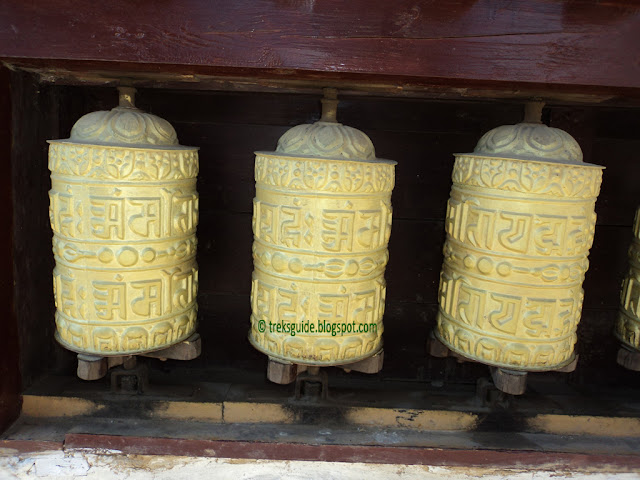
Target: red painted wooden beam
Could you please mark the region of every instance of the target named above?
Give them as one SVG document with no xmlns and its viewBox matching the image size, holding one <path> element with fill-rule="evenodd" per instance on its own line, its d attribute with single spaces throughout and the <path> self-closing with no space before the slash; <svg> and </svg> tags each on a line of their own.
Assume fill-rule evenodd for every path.
<svg viewBox="0 0 640 480">
<path fill-rule="evenodd" d="M 640 89 L 640 2 L 616 2 L 499 0 L 454 0 L 447 2 L 404 0 L 389 2 L 326 0 L 196 0 L 157 2 L 118 0 L 107 2 L 87 2 L 80 0 L 36 0 L 20 3 L 5 0 L 0 3 L 0 59 L 45 59 L 54 64 L 65 60 L 102 61 L 116 70 L 119 62 L 207 67 L 213 75 L 217 69 L 254 69 L 273 71 L 283 75 L 313 73 L 408 77 L 434 81 L 504 82 Z"/>
<path fill-rule="evenodd" d="M 206 440 L 78 434 L 67 434 L 64 443 L 65 450 L 84 449 L 117 450 L 124 454 L 197 456 L 225 458 L 319 461 L 417 465 L 511 468 L 543 466 L 560 470 L 573 471 L 581 468 L 606 466 L 615 470 L 639 471 L 640 467 L 640 458 L 632 455 L 613 455 L 562 453 L 543 451 L 444 449 L 414 447 L 351 445 L 314 445 L 302 444 Z"/>
</svg>

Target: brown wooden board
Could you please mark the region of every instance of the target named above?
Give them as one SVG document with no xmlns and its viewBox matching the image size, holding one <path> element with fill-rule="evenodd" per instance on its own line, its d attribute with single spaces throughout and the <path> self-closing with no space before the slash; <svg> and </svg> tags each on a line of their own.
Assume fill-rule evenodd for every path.
<svg viewBox="0 0 640 480">
<path fill-rule="evenodd" d="M 428 79 L 450 82 L 483 82 L 511 89 L 527 84 L 637 90 L 640 86 L 640 65 L 637 60 L 640 47 L 640 13 L 637 2 L 510 1 L 482 2 L 467 0 L 429 3 L 412 0 L 384 2 L 326 0 L 312 3 L 284 0 L 234 1 L 189 0 L 157 4 L 124 1 L 87 3 L 76 0 L 37 1 L 31 2 L 3 2 L 0 6 L 0 59 L 46 59 L 50 64 L 64 65 L 64 61 L 101 62 L 104 69 L 117 71 L 123 62 L 142 64 L 157 72 L 170 69 L 188 74 L 197 67 L 209 72 L 268 74 L 283 78 L 327 78 L 342 74 L 361 74 L 364 81 L 387 77 L 395 79 Z"/>
<path fill-rule="evenodd" d="M 58 451 L 63 449 L 63 442 L 42 440 L 0 440 L 0 448 L 1 448 L 16 454 L 32 454 L 38 452 L 45 452 Z"/>
<path fill-rule="evenodd" d="M 5 174 L 1 176 L 0 203 L 3 207 L 2 214 L 2 224 L 4 232 L 0 237 L 0 273 L 0 346 L 0 433 L 16 419 L 20 410 L 20 370 L 16 360 L 19 356 L 18 332 L 13 300 L 14 277 L 13 266 L 13 216 L 11 186 L 12 178 L 9 172 L 11 165 L 9 160 L 11 155 L 11 135 L 12 129 L 11 118 L 12 110 L 11 106 L 10 73 L 6 68 L 0 68 L 0 156 L 3 160 L 2 164 Z"/>
<path fill-rule="evenodd" d="M 73 108 L 73 102 L 68 102 L 63 89 L 40 87 L 32 76 L 21 72 L 11 72 L 12 111 L 11 170 L 13 208 L 13 245 L 14 275 L 13 292 L 16 316 L 18 320 L 18 338 L 8 337 L 12 343 L 19 342 L 20 355 L 12 360 L 13 367 L 20 365 L 23 387 L 27 387 L 33 379 L 59 365 L 72 365 L 76 356 L 63 349 L 54 341 L 54 302 L 52 290 L 52 272 L 54 264 L 51 242 L 51 232 L 48 212 L 50 181 L 47 159 L 48 145 L 45 140 L 58 137 L 60 125 L 67 114 L 68 108 Z"/>
</svg>

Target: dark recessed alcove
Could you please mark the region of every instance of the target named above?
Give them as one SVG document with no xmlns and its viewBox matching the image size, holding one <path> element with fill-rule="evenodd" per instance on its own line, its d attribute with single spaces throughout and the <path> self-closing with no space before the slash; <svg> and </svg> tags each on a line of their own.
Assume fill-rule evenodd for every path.
<svg viewBox="0 0 640 480">
<path fill-rule="evenodd" d="M 522 119 L 522 104 L 515 101 L 491 99 L 457 100 L 379 96 L 363 93 L 341 97 L 339 120 L 370 135 L 379 157 L 397 160 L 396 185 L 392 198 L 394 214 L 387 279 L 387 303 L 384 321 L 385 367 L 379 375 L 345 374 L 332 368 L 332 378 L 364 386 L 384 381 L 411 381 L 428 389 L 430 385 L 474 385 L 478 377 L 487 375 L 486 367 L 475 364 L 456 364 L 455 360 L 430 358 L 425 349 L 428 334 L 434 325 L 444 236 L 443 219 L 450 187 L 453 153 L 471 151 L 483 133 L 499 125 L 516 123 Z M 157 88 L 139 88 L 137 106 L 171 121 L 183 145 L 200 146 L 200 212 L 198 261 L 200 269 L 199 330 L 203 340 L 202 357 L 186 364 L 151 362 L 150 367 L 161 372 L 188 369 L 195 377 L 220 369 L 231 369 L 238 380 L 265 376 L 266 358 L 251 347 L 246 338 L 249 325 L 249 298 L 251 271 L 251 212 L 254 189 L 253 172 L 254 150 L 273 150 L 280 135 L 294 125 L 316 121 L 319 116 L 319 96 L 308 93 L 229 91 Z M 54 308 L 51 287 L 52 256 L 47 192 L 50 187 L 46 139 L 67 138 L 75 121 L 88 111 L 113 108 L 117 101 L 116 88 L 41 82 L 36 75 L 15 71 L 11 76 L 13 107 L 13 146 L 12 157 L 15 287 L 15 307 L 18 323 L 23 390 L 49 374 L 74 376 L 75 355 L 59 347 L 54 340 Z M 612 334 L 635 209 L 638 203 L 640 170 L 640 116 L 637 108 L 556 103 L 546 106 L 543 119 L 551 126 L 565 129 L 579 141 L 587 161 L 605 166 L 602 192 L 597 203 L 598 224 L 585 285 L 585 300 L 577 347 L 581 360 L 573 374 L 538 374 L 578 388 L 625 388 L 637 384 L 637 375 L 618 366 L 615 359 L 619 345 Z"/>
</svg>

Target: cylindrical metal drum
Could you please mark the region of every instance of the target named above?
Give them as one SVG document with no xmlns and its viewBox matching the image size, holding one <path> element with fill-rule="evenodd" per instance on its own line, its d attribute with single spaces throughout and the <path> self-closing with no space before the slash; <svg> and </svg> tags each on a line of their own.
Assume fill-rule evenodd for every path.
<svg viewBox="0 0 640 480">
<path fill-rule="evenodd" d="M 196 300 L 198 273 L 196 262 L 196 228 L 198 220 L 198 195 L 195 188 L 198 165 L 197 148 L 180 146 L 174 128 L 163 119 L 136 109 L 133 104 L 134 89 L 121 88 L 120 105 L 112 110 L 95 112 L 85 115 L 74 125 L 69 139 L 49 141 L 49 168 L 51 172 L 50 215 L 56 264 L 53 274 L 56 308 L 57 341 L 72 351 L 103 356 L 136 354 L 162 349 L 188 338 L 195 330 L 197 309 Z"/>
<path fill-rule="evenodd" d="M 452 177 L 453 183 L 445 220 L 446 238 L 443 269 L 441 274 L 436 335 L 446 346 L 464 357 L 489 365 L 523 371 L 545 371 L 563 367 L 573 361 L 577 326 L 580 319 L 583 297 L 582 283 L 588 266 L 587 256 L 593 241 L 596 218 L 594 209 L 602 178 L 602 167 L 584 163 L 580 145 L 566 132 L 537 123 L 523 123 L 499 127 L 482 136 L 473 153 L 456 155 Z"/>
<path fill-rule="evenodd" d="M 633 230 L 633 239 L 629 251 L 629 271 L 622 283 L 620 312 L 615 327 L 615 335 L 624 345 L 640 352 L 640 206 L 636 212 Z"/>
<path fill-rule="evenodd" d="M 384 271 L 388 260 L 388 247 L 392 217 L 390 197 L 394 184 L 394 162 L 376 158 L 373 144 L 363 132 L 335 122 L 337 101 L 331 92 L 323 101 L 323 116 L 318 123 L 295 126 L 281 137 L 275 152 L 257 152 L 255 163 L 256 192 L 253 221 L 254 243 L 253 248 L 254 268 L 251 297 L 252 307 L 250 341 L 259 350 L 280 361 L 318 366 L 345 365 L 375 355 L 382 347 L 383 316 L 385 299 Z"/>
</svg>

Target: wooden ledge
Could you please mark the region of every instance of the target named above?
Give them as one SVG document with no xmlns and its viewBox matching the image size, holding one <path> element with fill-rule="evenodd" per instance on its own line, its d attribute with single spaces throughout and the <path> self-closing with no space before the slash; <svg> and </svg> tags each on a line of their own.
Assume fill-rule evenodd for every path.
<svg viewBox="0 0 640 480">
<path fill-rule="evenodd" d="M 147 455 L 171 455 L 224 458 L 304 461 L 347 462 L 354 463 L 479 467 L 505 468 L 514 469 L 526 467 L 533 467 L 559 471 L 574 471 L 587 468 L 591 471 L 638 471 L 640 467 L 640 457 L 629 455 L 601 455 L 565 453 L 516 451 L 470 450 L 352 445 L 314 445 L 283 443 L 203 440 L 76 434 L 66 434 L 64 446 L 65 451 L 94 449 L 104 453 Z"/>
</svg>

